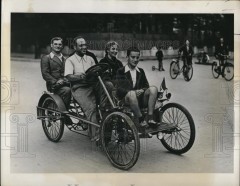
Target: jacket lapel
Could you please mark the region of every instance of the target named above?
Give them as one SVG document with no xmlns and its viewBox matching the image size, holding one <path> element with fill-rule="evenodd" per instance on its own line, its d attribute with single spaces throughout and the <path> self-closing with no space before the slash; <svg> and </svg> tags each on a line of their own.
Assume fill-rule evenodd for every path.
<svg viewBox="0 0 240 186">
<path fill-rule="evenodd" d="M 127 80 L 128 78 L 130 85 L 131 83 L 132 89 L 133 87 L 133 83 L 132 78 L 129 70 L 128 72 L 127 70 L 126 74 Z"/>
<path fill-rule="evenodd" d="M 140 82 L 142 74 L 141 73 L 137 71 L 136 75 L 137 73 L 136 82 L 136 83 L 135 87 L 139 87 Z"/>
<path fill-rule="evenodd" d="M 64 60 L 63 62 L 61 61 L 60 60 L 58 57 L 54 56 L 51 60 L 56 63 L 60 65 L 60 66 L 64 66 L 63 65 Z"/>
</svg>

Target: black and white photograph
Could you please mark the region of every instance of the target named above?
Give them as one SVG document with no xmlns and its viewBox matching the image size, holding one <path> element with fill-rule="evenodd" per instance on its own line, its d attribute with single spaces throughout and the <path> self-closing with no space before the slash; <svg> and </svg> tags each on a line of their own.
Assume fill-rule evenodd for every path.
<svg viewBox="0 0 240 186">
<path fill-rule="evenodd" d="M 1 98 L 1 149 L 2 163 L 1 186 L 38 185 L 80 186 L 97 185 L 124 185 L 133 186 L 156 185 L 239 185 L 239 53 L 239 1 L 218 2 L 170 1 L 98 1 L 94 2 L 58 1 L 53 0 L 46 5 L 38 0 L 15 4 L 3 0 L 5 11 L 2 22 Z M 190 9 L 186 10 L 189 2 Z"/>
</svg>

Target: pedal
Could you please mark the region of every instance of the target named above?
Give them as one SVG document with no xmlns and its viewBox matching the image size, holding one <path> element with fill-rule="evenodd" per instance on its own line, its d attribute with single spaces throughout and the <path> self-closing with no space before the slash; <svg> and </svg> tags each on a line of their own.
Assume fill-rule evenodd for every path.
<svg viewBox="0 0 240 186">
<path fill-rule="evenodd" d="M 148 138 L 152 138 L 154 136 L 152 134 L 148 133 L 147 132 Z"/>
<path fill-rule="evenodd" d="M 150 133 L 137 133 L 139 134 L 139 138 L 152 138 L 153 135 Z"/>
<path fill-rule="evenodd" d="M 158 132 L 157 137 L 159 140 L 163 139 L 164 135 L 162 132 Z"/>
</svg>

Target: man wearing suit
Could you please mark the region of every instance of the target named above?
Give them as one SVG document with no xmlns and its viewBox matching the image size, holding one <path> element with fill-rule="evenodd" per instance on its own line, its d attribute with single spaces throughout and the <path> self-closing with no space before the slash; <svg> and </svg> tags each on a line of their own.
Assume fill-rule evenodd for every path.
<svg viewBox="0 0 240 186">
<path fill-rule="evenodd" d="M 63 42 L 62 38 L 58 37 L 55 37 L 51 39 L 51 49 L 52 49 L 51 53 L 42 57 L 41 62 L 41 70 L 43 78 L 46 82 L 47 90 L 51 92 L 59 95 L 63 100 L 67 108 L 69 107 L 71 96 L 71 92 L 70 88 L 66 85 L 66 80 L 64 77 L 64 71 L 65 59 L 62 54 L 61 51 L 63 47 Z"/>
<path fill-rule="evenodd" d="M 191 45 L 190 44 L 189 40 L 186 40 L 184 45 L 180 48 L 178 53 L 179 53 L 180 56 L 182 52 L 182 58 L 185 66 L 190 65 L 192 65 L 192 58 L 194 51 L 193 53 L 193 49 Z"/>
<path fill-rule="evenodd" d="M 229 53 L 227 45 L 224 43 L 224 39 L 222 38 L 220 38 L 220 42 L 215 46 L 216 50 L 214 54 L 214 55 L 216 58 L 217 60 L 218 58 L 221 64 L 219 65 L 223 65 L 224 63 L 224 59 L 225 59 L 223 55 L 228 55 Z"/>
<path fill-rule="evenodd" d="M 158 123 L 153 120 L 153 113 L 155 105 L 157 99 L 157 95 L 158 89 L 154 86 L 149 86 L 149 84 L 144 71 L 142 68 L 137 67 L 139 61 L 140 53 L 139 49 L 131 47 L 127 51 L 128 62 L 127 65 L 119 69 L 116 76 L 117 82 L 117 95 L 119 99 L 124 101 L 125 104 L 130 106 L 130 107 L 134 113 L 134 115 L 138 117 L 140 126 L 143 127 L 149 127 L 147 126 L 155 127 L 159 125 Z M 144 108 L 143 107 L 148 108 L 148 115 L 146 121 L 142 114 L 140 108 Z"/>
<path fill-rule="evenodd" d="M 163 53 L 161 47 L 159 47 L 157 53 L 156 51 L 156 55 L 158 62 L 158 67 L 159 71 L 165 71 L 165 69 L 163 67 L 163 62 L 162 61 L 163 57 Z"/>
</svg>

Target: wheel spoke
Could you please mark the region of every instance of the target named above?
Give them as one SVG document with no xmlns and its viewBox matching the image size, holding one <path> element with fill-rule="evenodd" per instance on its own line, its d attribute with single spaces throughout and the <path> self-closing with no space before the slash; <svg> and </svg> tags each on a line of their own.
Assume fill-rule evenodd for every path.
<svg viewBox="0 0 240 186">
<path fill-rule="evenodd" d="M 170 121 L 173 121 L 173 119 L 169 110 L 167 110 L 167 113 L 169 117 Z"/>
<path fill-rule="evenodd" d="M 179 137 L 181 140 L 184 146 L 185 143 L 183 137 L 181 133 L 178 133 Z"/>
<path fill-rule="evenodd" d="M 163 115 L 162 119 L 163 117 L 163 122 L 169 123 L 173 123 L 169 120 L 171 119 L 166 116 L 168 115 Z M 167 120 L 167 121 L 166 122 L 166 120 Z"/>
<path fill-rule="evenodd" d="M 190 134 L 190 129 L 189 131 L 183 130 L 181 130 L 182 132 L 190 136 L 191 132 Z"/>
<path fill-rule="evenodd" d="M 183 133 L 178 132 L 178 133 L 181 137 L 182 138 L 186 140 L 187 141 L 189 141 L 189 138 L 188 138 L 183 135 L 181 134 Z M 189 134 L 188 136 L 190 136 Z"/>
<path fill-rule="evenodd" d="M 176 136 L 178 136 L 178 132 L 175 137 L 178 143 L 179 147 L 179 149 L 182 149 L 183 147 L 180 142 L 179 138 Z"/>
</svg>

